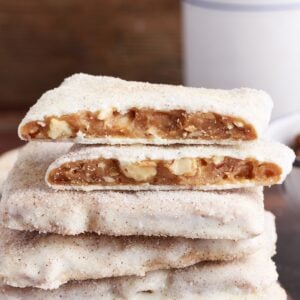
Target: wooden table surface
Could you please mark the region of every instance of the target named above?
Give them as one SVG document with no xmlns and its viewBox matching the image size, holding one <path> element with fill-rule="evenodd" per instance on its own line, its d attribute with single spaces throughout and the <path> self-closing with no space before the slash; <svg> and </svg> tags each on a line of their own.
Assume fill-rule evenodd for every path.
<svg viewBox="0 0 300 300">
<path fill-rule="evenodd" d="M 287 194 L 282 186 L 277 186 L 270 189 L 266 189 L 265 196 L 265 203 L 266 209 L 270 210 L 276 215 L 278 239 L 277 250 L 277 254 L 275 258 L 280 278 L 280 281 L 283 286 L 288 292 L 293 299 L 300 299 L 300 205 L 299 210 L 295 209 L 290 205 L 288 203 Z M 0 153 L 1 153 L 24 143 L 18 140 L 17 133 L 10 133 L 0 132 Z"/>
</svg>

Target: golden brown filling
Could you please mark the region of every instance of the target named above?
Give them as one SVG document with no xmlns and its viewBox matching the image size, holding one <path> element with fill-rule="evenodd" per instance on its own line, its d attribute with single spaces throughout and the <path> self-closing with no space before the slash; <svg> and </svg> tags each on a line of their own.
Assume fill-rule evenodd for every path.
<svg viewBox="0 0 300 300">
<path fill-rule="evenodd" d="M 79 113 L 64 115 L 58 117 L 52 116 L 46 117 L 40 121 L 33 121 L 26 124 L 21 128 L 21 133 L 22 137 L 28 140 L 33 139 L 60 139 L 75 138 L 78 134 L 82 134 L 87 138 L 115 137 L 116 138 L 141 138 L 150 140 L 156 137 L 168 139 L 189 139 L 222 140 L 230 139 L 237 140 L 252 140 L 257 138 L 255 129 L 249 124 L 247 124 L 241 119 L 228 116 L 224 116 L 214 113 L 188 113 L 183 110 L 159 111 L 148 109 L 138 109 L 134 108 L 123 114 L 114 110 L 91 112 L 84 111 Z"/>
<path fill-rule="evenodd" d="M 267 185 L 277 183 L 280 177 L 281 170 L 276 164 L 264 162 L 262 163 L 254 159 L 249 159 L 243 160 L 227 157 L 215 157 L 211 158 L 183 158 L 175 160 L 147 160 L 131 163 L 120 162 L 116 159 L 100 159 L 76 161 L 64 164 L 50 172 L 48 179 L 51 184 L 66 185 L 100 185 L 104 186 L 127 185 L 139 185 L 144 183 L 148 183 L 154 185 L 187 185 L 191 186 L 214 185 L 218 185 L 236 183 L 251 181 Z"/>
</svg>

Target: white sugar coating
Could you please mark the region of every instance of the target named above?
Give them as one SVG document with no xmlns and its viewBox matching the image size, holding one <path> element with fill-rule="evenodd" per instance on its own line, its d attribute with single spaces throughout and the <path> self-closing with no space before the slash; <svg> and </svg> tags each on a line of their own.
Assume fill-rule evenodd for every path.
<svg viewBox="0 0 300 300">
<path fill-rule="evenodd" d="M 278 283 L 274 283 L 267 288 L 256 292 L 247 291 L 243 291 L 239 288 L 227 289 L 223 291 L 210 291 L 207 289 L 198 293 L 178 288 L 174 288 L 173 283 L 170 288 L 166 288 L 169 277 L 163 276 L 165 275 L 157 272 L 151 279 L 149 273 L 145 278 L 149 284 L 145 285 L 141 278 L 123 278 L 124 281 L 115 279 L 94 281 L 73 282 L 65 285 L 58 289 L 54 290 L 45 290 L 33 288 L 28 288 L 22 289 L 8 286 L 0 285 L 0 296 L 3 296 L 5 300 L 27 299 L 36 300 L 80 300 L 84 299 L 95 300 L 114 300 L 121 294 L 125 297 L 130 295 L 131 299 L 140 300 L 155 300 L 159 299 L 172 300 L 177 298 L 191 300 L 280 300 L 288 300 L 287 296 L 284 290 Z M 145 292 L 147 287 L 150 287 L 152 292 L 156 287 L 159 291 L 149 293 Z M 176 284 L 185 282 L 183 278 L 181 281 L 177 280 Z M 162 282 L 161 286 L 158 282 Z M 165 288 L 161 287 L 163 284 Z"/>
<path fill-rule="evenodd" d="M 14 164 L 17 159 L 20 149 L 21 148 L 16 148 L 1 154 L 0 159 L 0 193 L 2 192 L 2 188 L 3 184 L 7 177 Z"/>
<path fill-rule="evenodd" d="M 61 143 L 30 142 L 24 147 L 16 164 L 6 182 L 0 204 L 0 218 L 4 226 L 14 229 L 23 230 L 36 230 L 42 232 L 53 232 L 61 234 L 77 234 L 85 232 L 95 232 L 100 234 L 117 235 L 139 235 L 178 236 L 190 238 L 221 239 L 239 239 L 253 237 L 263 232 L 264 217 L 262 188 L 257 188 L 215 192 L 180 191 L 117 192 L 111 191 L 86 193 L 70 191 L 55 191 L 47 186 L 44 180 L 45 173 L 50 163 L 69 150 L 71 144 Z"/>
<path fill-rule="evenodd" d="M 275 247 L 276 237 L 274 217 L 269 213 L 265 214 L 265 229 L 264 233 L 254 238 L 235 241 L 231 240 L 223 240 L 147 237 L 138 236 L 130 237 L 114 237 L 92 234 L 86 234 L 75 236 L 65 236 L 53 234 L 42 234 L 11 230 L 0 227 L 0 276 L 5 283 L 16 287 L 37 287 L 45 289 L 52 289 L 72 280 L 84 280 L 133 275 L 144 276 L 146 272 L 164 269 L 186 267 L 204 261 L 219 261 L 239 259 L 263 249 L 269 249 L 271 255 L 275 255 Z"/>
<path fill-rule="evenodd" d="M 80 300 L 84 299 L 97 300 L 115 300 L 122 295 L 125 297 L 130 295 L 131 299 L 139 300 L 176 299 L 205 300 L 288 300 L 287 296 L 283 288 L 277 283 L 271 284 L 268 288 L 253 292 L 245 290 L 241 290 L 241 287 L 232 289 L 228 288 L 223 291 L 211 291 L 207 289 L 198 293 L 189 290 L 178 288 L 173 283 L 170 288 L 166 288 L 166 283 L 169 277 L 166 278 L 162 272 L 157 272 L 153 277 L 148 274 L 145 280 L 147 280 L 146 284 L 139 278 L 123 278 L 124 284 L 120 278 L 107 280 L 73 282 L 65 285 L 55 290 L 44 290 L 33 288 L 28 288 L 22 289 L 13 287 L 0 285 L 0 297 L 3 296 L 5 300 L 27 299 L 36 300 Z M 147 287 L 151 288 L 152 293 L 143 292 Z M 184 282 L 184 280 L 177 279 L 176 283 L 180 282 Z M 159 281 L 165 286 L 164 288 L 159 285 Z"/>
<path fill-rule="evenodd" d="M 114 189 L 119 190 L 120 188 L 129 190 L 152 189 L 156 190 L 197 189 L 205 190 L 220 189 L 227 189 L 254 186 L 258 184 L 255 180 L 249 181 L 238 182 L 231 184 L 196 186 L 164 186 L 145 184 L 143 185 L 111 186 L 91 185 L 77 185 L 71 186 L 65 185 L 51 184 L 48 179 L 48 176 L 51 171 L 65 163 L 83 160 L 96 159 L 101 158 L 108 159 L 112 158 L 117 159 L 121 162 L 135 162 L 148 159 L 159 160 L 171 160 L 188 157 L 197 158 L 230 157 L 240 159 L 254 158 L 260 162 L 268 162 L 273 163 L 280 167 L 282 171 L 278 184 L 282 183 L 291 170 L 293 162 L 295 158 L 295 153 L 288 147 L 282 144 L 275 142 L 258 140 L 260 141 L 232 146 L 215 146 L 209 145 L 160 147 L 156 146 L 133 145 L 127 146 L 89 146 L 75 145 L 70 151 L 53 162 L 49 167 L 46 174 L 46 182 L 55 189 L 75 189 L 88 191 L 96 189 Z"/>
<path fill-rule="evenodd" d="M 19 134 L 21 138 L 20 128 L 27 123 L 31 121 L 41 121 L 47 116 L 57 116 L 84 111 L 105 111 L 112 108 L 116 109 L 122 113 L 126 112 L 132 108 L 145 108 L 163 111 L 167 111 L 177 109 L 182 109 L 189 113 L 198 112 L 211 112 L 240 118 L 253 126 L 260 137 L 267 126 L 270 119 L 273 104 L 269 95 L 262 91 L 246 88 L 229 90 L 196 88 L 162 84 L 154 84 L 142 82 L 126 81 L 118 78 L 103 76 L 96 76 L 80 73 L 65 79 L 60 86 L 43 94 L 36 104 L 31 108 L 22 121 L 19 127 Z M 81 138 L 77 140 L 83 142 L 97 143 L 97 139 L 91 140 Z"/>
<path fill-rule="evenodd" d="M 24 289 L 20 289 L 6 286 L 0 286 L 0 296 L 6 299 L 102 299 L 108 300 L 117 299 L 166 299 L 221 300 L 251 300 L 284 299 L 284 292 L 280 290 L 278 286 L 274 287 L 277 281 L 277 276 L 276 268 L 268 253 L 262 251 L 242 259 L 229 262 L 215 262 L 201 263 L 187 268 L 156 271 L 150 272 L 143 277 L 127 276 L 97 280 L 98 281 L 75 281 L 67 284 L 56 290 L 46 290 L 28 288 Z"/>
</svg>

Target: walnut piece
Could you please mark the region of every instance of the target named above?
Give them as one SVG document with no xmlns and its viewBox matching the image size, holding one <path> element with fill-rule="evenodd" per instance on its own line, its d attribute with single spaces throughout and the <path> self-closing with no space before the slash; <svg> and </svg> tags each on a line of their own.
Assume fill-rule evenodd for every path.
<svg viewBox="0 0 300 300">
<path fill-rule="evenodd" d="M 98 119 L 100 120 L 104 120 L 108 119 L 112 117 L 113 111 L 111 108 L 106 108 L 108 109 L 104 109 L 99 112 L 97 116 Z"/>
<path fill-rule="evenodd" d="M 219 165 L 219 164 L 223 163 L 224 159 L 224 157 L 222 156 L 214 156 L 213 155 L 212 160 L 215 165 Z"/>
<path fill-rule="evenodd" d="M 234 127 L 235 126 L 231 123 L 229 123 L 226 125 L 227 129 L 232 130 Z"/>
<path fill-rule="evenodd" d="M 189 176 L 193 176 L 196 174 L 197 168 L 197 164 L 195 159 L 191 158 L 183 158 L 175 160 L 174 161 L 169 167 L 169 170 L 175 175 L 182 175 Z"/>
<path fill-rule="evenodd" d="M 51 139 L 55 139 L 63 137 L 68 137 L 72 135 L 72 131 L 67 122 L 62 120 L 58 120 L 53 118 L 54 119 L 51 119 L 49 127 L 48 135 Z"/>
<path fill-rule="evenodd" d="M 129 129 L 130 127 L 131 122 L 128 116 L 126 115 L 120 115 L 113 118 L 111 118 L 105 119 L 104 123 L 106 127 L 111 128 L 123 130 L 124 129 Z"/>
<path fill-rule="evenodd" d="M 242 122 L 238 121 L 234 121 L 233 123 L 236 127 L 241 128 L 245 127 L 244 126 L 244 124 Z"/>
<path fill-rule="evenodd" d="M 185 131 L 192 132 L 198 131 L 197 130 L 197 129 L 194 125 L 190 125 L 186 127 L 185 130 Z"/>
<path fill-rule="evenodd" d="M 157 129 L 154 127 L 149 127 L 151 128 L 147 129 L 147 134 L 149 134 L 154 137 L 159 137 L 159 133 Z"/>
<path fill-rule="evenodd" d="M 144 161 L 135 163 L 120 162 L 120 168 L 122 172 L 126 177 L 131 178 L 137 181 L 145 181 L 149 180 L 154 177 L 157 173 L 156 164 L 156 162 L 150 161 Z"/>
<path fill-rule="evenodd" d="M 104 176 L 103 178 L 105 182 L 110 183 L 116 182 L 115 181 L 115 179 L 111 177 L 108 176 Z"/>
</svg>

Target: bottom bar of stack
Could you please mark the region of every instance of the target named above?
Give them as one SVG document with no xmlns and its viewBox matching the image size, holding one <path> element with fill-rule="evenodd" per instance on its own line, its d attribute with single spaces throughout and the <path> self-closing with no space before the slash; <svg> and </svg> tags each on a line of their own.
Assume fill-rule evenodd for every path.
<svg viewBox="0 0 300 300">
<path fill-rule="evenodd" d="M 206 299 L 220 299 L 224 300 L 229 299 L 286 299 L 286 295 L 277 282 L 277 275 L 275 266 L 270 257 L 270 254 L 265 251 L 260 251 L 255 254 L 239 260 L 230 262 L 216 262 L 202 263 L 186 268 L 174 270 L 165 270 L 150 272 L 143 277 L 130 276 L 111 278 L 94 281 L 71 282 L 55 290 L 44 290 L 32 288 L 27 288 L 23 289 L 6 286 L 0 287 L 0 297 L 3 299 Z"/>
</svg>

